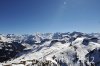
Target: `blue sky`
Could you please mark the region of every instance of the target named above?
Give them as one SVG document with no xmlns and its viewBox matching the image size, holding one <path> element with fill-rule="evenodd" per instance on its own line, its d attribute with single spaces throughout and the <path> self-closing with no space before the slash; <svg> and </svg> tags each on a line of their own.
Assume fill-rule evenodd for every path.
<svg viewBox="0 0 100 66">
<path fill-rule="evenodd" d="M 48 32 L 71 32 L 75 31 L 88 32 L 100 32 L 100 0 L 0 0 L 0 33 L 9 33 L 22 34 L 26 33 L 43 32 L 41 33 Z"/>
</svg>

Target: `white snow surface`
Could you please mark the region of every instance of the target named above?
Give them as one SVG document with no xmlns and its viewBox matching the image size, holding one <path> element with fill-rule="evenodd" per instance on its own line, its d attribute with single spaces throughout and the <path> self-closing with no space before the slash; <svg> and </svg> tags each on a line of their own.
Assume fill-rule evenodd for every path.
<svg viewBox="0 0 100 66">
<path fill-rule="evenodd" d="M 32 60 L 34 59 L 40 61 L 40 62 L 43 61 L 45 62 L 46 60 L 49 61 L 50 61 L 56 65 L 60 64 L 57 62 L 59 61 L 63 61 L 61 62 L 68 64 L 64 66 L 80 66 L 81 62 L 83 66 L 87 66 L 85 65 L 85 61 L 89 66 L 91 66 L 92 61 L 88 61 L 90 60 L 86 58 L 86 55 L 91 51 L 95 50 L 95 49 L 99 50 L 100 48 L 100 44 L 98 43 L 93 42 L 89 42 L 87 46 L 83 44 L 82 43 L 85 38 L 86 40 L 86 37 L 81 37 L 76 39 L 72 42 L 72 45 L 70 42 L 62 44 L 61 42 L 56 42 L 50 46 L 51 42 L 53 41 L 51 40 L 44 42 L 42 45 L 34 45 L 32 46 L 25 44 L 23 44 L 28 46 L 27 50 L 28 49 L 32 49 L 32 47 L 35 46 L 35 48 L 33 48 L 33 49 L 35 49 L 30 52 L 26 54 L 24 54 L 18 57 L 19 58 L 12 59 L 6 62 L 0 63 L 0 66 L 2 66 L 6 64 L 12 64 L 12 65 L 13 66 L 23 66 L 29 65 L 31 66 L 32 64 L 33 63 L 28 61 L 28 60 Z M 1 36 L 0 36 L 2 39 L 2 41 L 7 42 L 11 41 L 11 39 L 7 39 Z M 20 63 L 22 61 L 26 61 L 26 64 L 25 65 L 23 64 L 13 64 L 14 63 Z M 40 38 L 38 38 L 40 35 L 40 33 L 36 39 L 38 39 L 40 42 Z M 96 61 L 94 62 L 100 62 L 100 60 Z M 41 37 L 44 38 L 48 38 L 46 37 Z M 51 39 L 51 37 L 49 38 Z"/>
</svg>

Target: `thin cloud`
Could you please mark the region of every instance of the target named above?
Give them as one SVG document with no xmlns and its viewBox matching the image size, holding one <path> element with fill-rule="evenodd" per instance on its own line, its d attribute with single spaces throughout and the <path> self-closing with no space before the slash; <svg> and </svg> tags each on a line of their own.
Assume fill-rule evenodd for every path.
<svg viewBox="0 0 100 66">
<path fill-rule="evenodd" d="M 65 6 L 67 4 L 65 0 L 64 3 Z"/>
</svg>

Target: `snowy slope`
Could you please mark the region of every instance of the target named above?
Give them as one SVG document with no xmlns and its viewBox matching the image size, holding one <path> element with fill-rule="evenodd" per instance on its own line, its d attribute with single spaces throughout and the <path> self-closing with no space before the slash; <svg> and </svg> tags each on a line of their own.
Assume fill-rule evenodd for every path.
<svg viewBox="0 0 100 66">
<path fill-rule="evenodd" d="M 22 44 L 23 46 L 27 46 L 26 47 L 25 51 L 26 50 L 30 49 L 30 51 L 26 52 L 22 52 L 21 56 L 17 57 L 18 58 L 13 58 L 5 62 L 1 63 L 0 64 L 1 66 L 5 65 L 20 66 L 27 66 L 25 65 L 34 66 L 39 66 L 40 63 L 40 66 L 45 66 L 47 64 L 53 66 L 95 66 L 93 65 L 98 66 L 100 66 L 100 43 L 96 42 L 93 41 L 98 39 L 95 39 L 91 40 L 92 37 L 94 37 L 96 36 L 93 36 L 93 33 L 92 36 L 90 34 L 86 34 L 78 32 L 73 32 L 75 33 L 57 33 L 53 34 L 49 33 L 45 34 L 36 34 L 35 36 L 33 35 L 28 36 L 30 35 L 28 35 L 24 36 L 24 39 L 23 36 L 21 36 L 22 38 L 20 40 L 24 41 Z M 34 44 L 31 44 L 31 45 L 26 42 L 25 42 L 28 39 L 32 39 L 29 41 L 37 41 L 32 43 Z M 64 40 L 67 42 L 62 43 L 63 40 L 64 42 Z M 33 62 L 35 59 L 36 63 Z M 50 38 L 47 37 L 50 36 Z M 96 38 L 98 38 L 97 36 Z M 66 39 L 65 38 L 66 36 Z"/>
</svg>

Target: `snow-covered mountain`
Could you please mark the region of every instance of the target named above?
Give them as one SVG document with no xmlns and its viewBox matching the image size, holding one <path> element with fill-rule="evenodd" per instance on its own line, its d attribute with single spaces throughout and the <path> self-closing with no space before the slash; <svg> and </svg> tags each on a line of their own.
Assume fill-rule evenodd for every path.
<svg viewBox="0 0 100 66">
<path fill-rule="evenodd" d="M 1 61 L 0 66 L 100 66 L 100 33 L 92 33 L 90 34 L 78 32 L 74 32 L 70 33 L 71 32 L 66 33 L 62 33 L 59 32 L 55 33 L 38 33 L 31 35 L 15 35 L 13 34 L 3 35 L 1 33 L 0 38 L 0 58 L 4 60 L 0 60 Z M 13 57 L 12 55 L 13 53 Z M 5 58 L 7 59 L 4 59 Z"/>
</svg>

